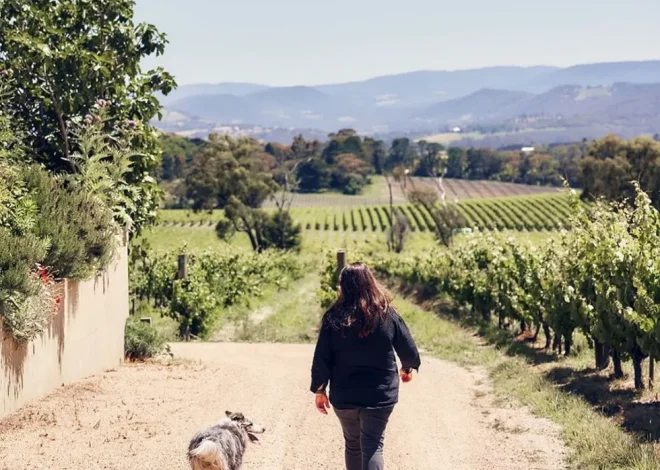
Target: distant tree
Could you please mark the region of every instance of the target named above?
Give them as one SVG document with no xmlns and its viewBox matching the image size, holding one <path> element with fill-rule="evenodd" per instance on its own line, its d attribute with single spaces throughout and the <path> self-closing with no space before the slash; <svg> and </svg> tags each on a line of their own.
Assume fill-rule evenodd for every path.
<svg viewBox="0 0 660 470">
<path fill-rule="evenodd" d="M 180 154 L 163 154 L 160 171 L 157 175 L 157 179 L 163 181 L 169 181 L 182 178 L 184 176 L 186 165 L 186 159 L 185 155 Z"/>
<path fill-rule="evenodd" d="M 399 138 L 393 140 L 386 162 L 385 168 L 389 170 L 399 166 L 410 168 L 414 166 L 417 155 L 415 148 L 409 138 Z"/>
<path fill-rule="evenodd" d="M 522 161 L 528 157 L 520 152 L 506 152 L 506 158 L 500 172 L 494 176 L 495 180 L 514 183 L 519 183 L 523 180 L 523 176 L 521 174 Z"/>
<path fill-rule="evenodd" d="M 551 155 L 543 153 L 531 155 L 530 160 L 530 167 L 522 181 L 523 182 L 528 184 L 541 185 L 560 186 L 562 183 L 562 179 L 559 173 L 559 162 Z"/>
<path fill-rule="evenodd" d="M 358 156 L 360 158 L 365 158 L 365 151 L 362 140 L 355 130 L 351 129 L 342 129 L 336 133 L 329 134 L 329 139 L 322 151 L 322 157 L 328 165 L 333 165 L 337 156 L 342 154 L 351 153 Z"/>
<path fill-rule="evenodd" d="M 584 148 L 582 144 L 578 143 L 576 144 L 570 144 L 551 147 L 548 151 L 558 163 L 557 169 L 559 176 L 567 181 L 571 187 L 576 187 L 581 185 L 580 180 L 580 162 L 588 152 L 588 148 Z"/>
<path fill-rule="evenodd" d="M 326 144 L 323 149 L 322 154 L 323 161 L 328 165 L 334 165 L 336 156 L 342 153 L 341 142 L 335 139 L 330 139 Z"/>
<path fill-rule="evenodd" d="M 446 176 L 449 178 L 456 178 L 460 179 L 466 177 L 467 161 L 467 153 L 465 149 L 454 147 L 450 147 L 448 151 L 447 172 Z"/>
<path fill-rule="evenodd" d="M 209 144 L 194 156 L 191 170 L 186 179 L 188 193 L 188 197 L 193 200 L 193 209 L 200 210 L 224 209 L 225 218 L 216 226 L 217 235 L 225 239 L 230 238 L 236 232 L 243 232 L 247 234 L 255 251 L 261 251 L 273 244 L 267 235 L 268 228 L 273 222 L 272 217 L 260 207 L 264 201 L 273 195 L 277 189 L 277 185 L 260 155 L 261 147 L 257 141 L 245 138 L 237 139 L 227 136 L 211 135 Z"/>
<path fill-rule="evenodd" d="M 332 168 L 331 179 L 331 187 L 340 190 L 346 194 L 358 194 L 364 185 L 368 182 L 367 178 L 371 168 L 367 163 L 353 154 L 341 154 L 336 157 L 336 165 Z"/>
<path fill-rule="evenodd" d="M 328 188 L 330 184 L 330 171 L 327 164 L 321 158 L 311 158 L 302 162 L 301 162 L 297 169 L 297 176 L 299 183 L 299 190 L 303 192 L 316 192 Z"/>
<path fill-rule="evenodd" d="M 466 173 L 467 179 L 478 180 L 490 179 L 501 172 L 506 160 L 506 154 L 487 148 L 471 148 L 467 150 L 466 157 L 467 162 Z"/>
<path fill-rule="evenodd" d="M 383 173 L 384 168 L 387 157 L 387 150 L 385 144 L 382 140 L 378 140 L 368 137 L 364 139 L 363 145 L 365 153 L 364 160 L 370 163 L 373 168 L 375 173 L 379 175 Z"/>
<path fill-rule="evenodd" d="M 406 193 L 409 202 L 419 207 L 427 212 L 432 217 L 434 224 L 433 230 L 437 241 L 447 247 L 451 246 L 457 229 L 465 225 L 465 220 L 458 210 L 456 204 L 449 204 L 441 199 L 439 193 L 435 188 L 427 186 L 421 186 L 413 188 Z"/>
<path fill-rule="evenodd" d="M 387 242 L 389 251 L 396 253 L 400 253 L 404 250 L 406 242 L 410 234 L 410 225 L 407 218 L 402 213 L 398 212 L 396 215 L 392 224 L 388 231 L 388 237 Z"/>
<path fill-rule="evenodd" d="M 583 197 L 603 197 L 614 200 L 633 199 L 635 192 L 633 181 L 637 181 L 642 189 L 648 193 L 653 203 L 656 207 L 660 206 L 660 144 L 649 137 L 640 137 L 626 141 L 611 135 L 595 141 L 589 146 L 588 155 L 581 161 L 580 170 L 580 177 L 583 187 Z"/>
<path fill-rule="evenodd" d="M 365 153 L 362 140 L 358 135 L 353 135 L 348 137 L 343 141 L 342 148 L 342 152 L 356 155 L 358 158 L 365 159 Z"/>
<path fill-rule="evenodd" d="M 270 172 L 274 172 L 278 168 L 278 164 L 275 157 L 263 151 L 256 152 L 255 158 L 261 161 L 262 166 Z"/>
<path fill-rule="evenodd" d="M 159 180 L 166 181 L 183 178 L 187 168 L 191 163 L 194 154 L 204 145 L 205 141 L 201 139 L 190 139 L 172 134 L 165 134 L 161 137 L 162 155 L 160 170 L 155 175 Z"/>
<path fill-rule="evenodd" d="M 263 236 L 265 248 L 275 248 L 285 250 L 298 250 L 302 243 L 302 226 L 294 221 L 289 211 L 277 211 L 271 215 L 264 225 L 264 231 Z"/>
<path fill-rule="evenodd" d="M 293 143 L 291 145 L 291 151 L 293 159 L 302 159 L 308 156 L 307 153 L 307 143 L 302 135 L 297 135 L 299 136 L 294 137 Z"/>
<path fill-rule="evenodd" d="M 331 139 L 336 139 L 334 138 L 343 139 L 350 137 L 356 136 L 358 135 L 357 131 L 351 128 L 343 128 L 341 129 L 335 133 L 331 133 L 327 136 Z"/>
<path fill-rule="evenodd" d="M 38 160 L 54 171 L 74 171 L 69 158 L 77 145 L 70 129 L 91 110 L 97 101 L 107 108 L 105 120 L 106 130 L 111 131 L 118 122 L 124 124 L 133 120 L 138 132 L 132 144 L 135 151 L 131 172 L 127 175 L 128 183 L 136 188 L 139 200 L 131 217 L 135 222 L 136 228 L 155 219 L 159 191 L 150 176 L 157 168 L 161 151 L 157 131 L 149 124 L 160 112 L 161 107 L 154 93 L 168 94 L 176 85 L 172 77 L 161 68 L 143 72 L 141 65 L 146 56 L 163 54 L 167 38 L 152 25 L 134 22 L 134 2 L 125 0 L 80 1 L 76 0 L 0 0 L 0 56 L 4 72 L 11 76 L 10 84 L 17 99 L 11 100 L 8 113 L 28 130 L 23 137 L 32 158 Z"/>
<path fill-rule="evenodd" d="M 305 140 L 303 136 L 299 135 L 300 136 L 295 137 L 291 146 L 292 158 L 295 160 L 299 160 L 307 158 L 318 156 L 321 148 L 321 143 L 317 140 Z"/>
<path fill-rule="evenodd" d="M 256 140 L 245 138 L 235 139 L 229 136 L 210 135 L 208 144 L 193 157 L 192 166 L 186 180 L 188 191 L 188 197 L 193 200 L 193 209 L 198 210 L 211 210 L 217 208 L 223 208 L 228 204 L 231 197 L 235 196 L 241 203 L 250 208 L 257 208 L 274 193 L 277 187 L 267 167 L 259 156 L 262 148 Z"/>
<path fill-rule="evenodd" d="M 443 155 L 444 147 L 437 143 L 429 143 L 423 140 L 418 143 L 419 163 L 416 168 L 414 174 L 417 176 L 429 177 L 427 176 L 439 176 L 444 170 L 446 165 L 443 159 Z"/>
<path fill-rule="evenodd" d="M 289 212 L 299 189 L 299 181 L 296 177 L 297 166 L 302 162 L 299 161 L 291 167 L 283 169 L 281 174 L 282 180 L 279 191 L 271 197 L 276 207 L 276 212 L 272 214 L 270 220 L 266 223 L 264 231 L 264 236 L 269 247 L 273 247 L 284 250 L 299 249 L 302 242 L 302 229 L 301 224 L 295 223 Z"/>
<path fill-rule="evenodd" d="M 294 159 L 294 154 L 291 146 L 289 146 L 278 143 L 271 142 L 266 144 L 264 151 L 274 157 L 278 163 L 278 165 L 282 165 L 286 162 L 290 160 Z"/>
</svg>

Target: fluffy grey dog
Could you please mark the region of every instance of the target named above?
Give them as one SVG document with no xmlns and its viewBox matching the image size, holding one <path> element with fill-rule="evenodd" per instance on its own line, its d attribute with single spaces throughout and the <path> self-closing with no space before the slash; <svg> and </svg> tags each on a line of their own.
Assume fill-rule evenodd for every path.
<svg viewBox="0 0 660 470">
<path fill-rule="evenodd" d="M 265 428 L 255 425 L 241 413 L 234 413 L 227 411 L 226 418 L 210 428 L 195 435 L 189 444 L 188 457 L 193 470 L 240 470 L 245 450 L 248 440 L 254 443 L 260 443 L 256 435 L 265 432 Z"/>
</svg>

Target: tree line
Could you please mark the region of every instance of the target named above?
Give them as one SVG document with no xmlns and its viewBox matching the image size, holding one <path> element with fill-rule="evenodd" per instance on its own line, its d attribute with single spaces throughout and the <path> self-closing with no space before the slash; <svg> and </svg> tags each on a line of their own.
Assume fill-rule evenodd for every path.
<svg viewBox="0 0 660 470">
<path fill-rule="evenodd" d="M 655 166 L 660 152 L 660 144 L 654 139 L 646 137 L 624 140 L 611 135 L 599 140 L 538 147 L 531 151 L 476 148 L 446 147 L 437 143 L 398 138 L 389 143 L 369 137 L 363 137 L 351 129 L 344 129 L 329 135 L 328 141 L 308 140 L 298 135 L 290 145 L 271 143 L 261 144 L 254 142 L 255 151 L 269 168 L 276 182 L 283 183 L 284 175 L 291 173 L 296 182 L 296 190 L 302 192 L 338 191 L 347 194 L 359 194 L 369 182 L 372 175 L 392 174 L 405 169 L 408 175 L 422 177 L 440 177 L 474 180 L 489 180 L 543 186 L 561 186 L 565 180 L 572 188 L 585 188 L 585 197 L 615 197 L 631 195 L 630 181 L 640 179 L 641 188 L 656 193 L 660 188 L 660 183 L 656 184 Z M 196 155 L 208 142 L 201 139 L 188 139 L 172 135 L 164 135 L 162 141 L 164 150 L 162 163 L 156 175 L 168 193 L 173 194 L 179 203 L 186 200 L 185 178 L 192 167 Z M 657 195 L 651 194 L 655 203 Z"/>
</svg>

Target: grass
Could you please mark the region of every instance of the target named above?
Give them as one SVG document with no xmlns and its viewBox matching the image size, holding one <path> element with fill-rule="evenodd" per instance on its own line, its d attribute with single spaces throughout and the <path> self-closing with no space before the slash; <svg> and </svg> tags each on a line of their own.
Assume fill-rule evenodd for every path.
<svg viewBox="0 0 660 470">
<path fill-rule="evenodd" d="M 496 391 L 503 401 L 512 396 L 528 407 L 534 414 L 551 420 L 561 426 L 563 439 L 569 450 L 568 461 L 572 468 L 585 469 L 611 470 L 615 469 L 648 470 L 660 468 L 660 458 L 655 444 L 642 442 L 635 433 L 626 433 L 617 420 L 605 416 L 576 389 L 568 390 L 558 384 L 555 378 L 557 370 L 570 371 L 580 377 L 590 358 L 588 350 L 584 347 L 579 347 L 581 340 L 576 341 L 578 353 L 573 357 L 557 362 L 551 355 L 528 344 L 515 342 L 511 336 L 495 328 L 484 329 L 481 340 L 476 339 L 473 329 L 465 328 L 453 321 L 441 317 L 421 308 L 405 298 L 397 298 L 396 305 L 409 326 L 421 348 L 432 355 L 468 366 L 481 366 L 487 369 Z M 602 396 L 612 391 L 601 390 Z"/>
<path fill-rule="evenodd" d="M 481 347 L 474 340 L 470 332 L 454 322 L 446 320 L 432 314 L 418 306 L 405 297 L 395 297 L 394 306 L 406 322 L 419 346 L 427 353 L 443 359 L 449 360 L 465 366 L 481 365 L 495 362 L 499 353 L 494 349 Z"/>
<path fill-rule="evenodd" d="M 350 230 L 344 231 L 303 229 L 303 237 L 302 252 L 311 254 L 323 252 L 328 249 L 355 249 L 381 251 L 387 251 L 387 231 L 374 231 L 370 229 L 357 231 Z M 190 252 L 196 252 L 228 245 L 227 242 L 221 240 L 217 237 L 213 228 L 203 227 L 184 227 L 156 226 L 141 236 L 157 251 L 181 250 L 185 247 Z M 405 245 L 405 253 L 418 253 L 428 249 L 436 244 L 433 234 L 428 231 L 411 233 Z M 509 236 L 519 240 L 528 240 L 535 244 L 539 244 L 558 236 L 558 232 L 542 231 L 514 231 L 499 232 L 504 236 Z M 252 250 L 249 240 L 245 234 L 236 234 L 229 244 L 233 247 L 243 250 Z M 455 244 L 459 245 L 467 240 L 467 236 L 458 234 L 455 238 Z"/>
<path fill-rule="evenodd" d="M 622 430 L 616 422 L 599 414 L 583 399 L 579 396 L 564 392 L 538 373 L 528 371 L 529 367 L 522 358 L 508 358 L 498 363 L 487 365 L 492 380 L 498 392 L 505 396 L 513 396 L 529 407 L 533 413 L 550 419 L 561 426 L 563 439 L 571 452 L 568 459 L 573 468 L 582 469 L 599 469 L 606 470 L 615 469 L 648 470 L 660 468 L 660 460 L 652 444 L 644 444 Z"/>
<path fill-rule="evenodd" d="M 218 238 L 213 227 L 203 227 L 157 226 L 152 228 L 140 237 L 147 240 L 153 248 L 159 251 L 168 251 L 186 248 L 193 252 L 210 248 L 225 246 L 228 243 Z M 252 249 L 247 234 L 236 234 L 230 243 L 233 246 L 243 249 Z"/>
<path fill-rule="evenodd" d="M 237 333 L 234 339 L 238 341 L 280 343 L 307 343 L 312 341 L 316 338 L 318 325 L 321 314 L 321 309 L 316 300 L 317 290 L 319 286 L 319 279 L 315 269 L 310 266 L 305 277 L 287 289 L 276 293 L 269 298 L 267 303 L 263 301 L 260 308 L 253 309 L 252 314 L 246 320 L 243 327 Z"/>
</svg>

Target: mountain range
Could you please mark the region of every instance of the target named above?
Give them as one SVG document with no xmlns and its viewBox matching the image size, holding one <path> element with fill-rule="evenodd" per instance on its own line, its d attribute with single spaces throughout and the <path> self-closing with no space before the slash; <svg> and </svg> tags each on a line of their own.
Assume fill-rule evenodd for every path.
<svg viewBox="0 0 660 470">
<path fill-rule="evenodd" d="M 542 66 L 534 67 L 499 67 L 454 71 L 421 71 L 375 78 L 357 82 L 311 86 L 273 87 L 248 83 L 228 83 L 184 85 L 162 100 L 167 112 L 165 119 L 159 124 L 164 130 L 203 134 L 223 125 L 307 129 L 329 132 L 344 127 L 351 127 L 365 133 L 412 132 L 437 132 L 449 126 L 519 128 L 523 125 L 534 128 L 596 126 L 608 130 L 623 128 L 622 134 L 657 131 L 660 120 L 660 61 L 587 64 L 564 68 Z"/>
</svg>

